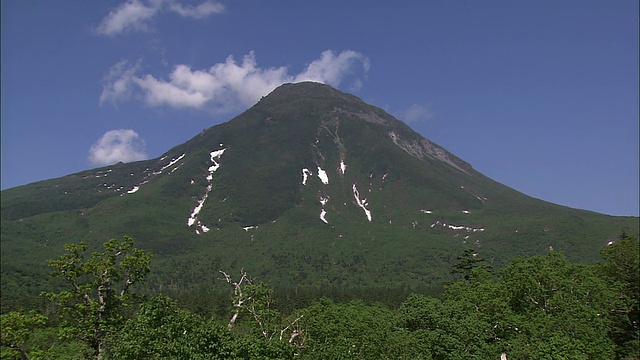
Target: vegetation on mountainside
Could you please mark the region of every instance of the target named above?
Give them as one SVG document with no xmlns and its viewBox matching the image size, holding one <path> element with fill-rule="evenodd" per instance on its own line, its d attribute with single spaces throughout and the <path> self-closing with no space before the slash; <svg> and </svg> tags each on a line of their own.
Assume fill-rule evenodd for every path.
<svg viewBox="0 0 640 360">
<path fill-rule="evenodd" d="M 242 269 L 271 284 L 278 294 L 291 288 L 297 294 L 334 293 L 353 298 L 359 293 L 374 293 L 391 305 L 412 291 L 441 292 L 443 284 L 456 278 L 449 272 L 457 254 L 470 247 L 495 268 L 505 267 L 513 257 L 542 255 L 551 247 L 565 254 L 570 261 L 594 264 L 600 257 L 598 250 L 623 229 L 635 237 L 639 232 L 637 218 L 608 216 L 559 206 L 528 197 L 480 174 L 463 161 L 420 136 L 402 122 L 355 97 L 318 83 L 301 83 L 282 86 L 230 122 L 211 127 L 156 159 L 100 168 L 2 191 L 1 210 L 0 299 L 6 312 L 28 303 L 37 308 L 43 301 L 37 295 L 40 291 L 58 292 L 64 285 L 61 280 L 47 277 L 46 259 L 62 254 L 63 244 L 85 242 L 88 251 L 101 251 L 101 244 L 111 237 L 130 235 L 136 239 L 138 247 L 154 254 L 152 269 L 141 291 L 147 295 L 168 294 L 177 299 L 191 298 L 189 294 L 198 293 L 205 297 L 217 297 L 229 290 L 216 279 L 220 268 L 235 274 Z M 365 200 L 373 218 L 369 221 L 359 203 Z M 215 175 L 210 152 L 226 151 L 216 159 Z M 329 176 L 327 185 L 318 176 L 319 166 Z M 303 186 L 302 169 L 314 172 Z M 193 212 L 198 209 L 197 222 L 191 223 Z M 355 198 L 353 187 L 357 187 L 359 198 Z M 324 210 L 326 223 L 319 216 Z"/>
<path fill-rule="evenodd" d="M 1 359 L 78 359 L 82 358 L 125 359 L 171 358 L 176 359 L 398 359 L 494 359 L 505 353 L 510 359 L 634 359 L 640 357 L 638 326 L 638 239 L 625 234 L 602 250 L 604 260 L 593 266 L 569 262 L 560 252 L 550 251 L 545 255 L 517 258 L 495 274 L 488 272 L 483 260 L 470 251 L 464 251 L 453 268 L 465 278 L 451 283 L 439 298 L 414 292 L 392 306 L 360 300 L 338 301 L 322 297 L 298 304 L 279 304 L 273 289 L 241 272 L 239 277 L 217 271 L 218 281 L 232 288 L 233 293 L 218 299 L 201 299 L 209 305 L 198 313 L 163 294 L 140 300 L 132 311 L 120 311 L 125 302 L 114 292 L 112 312 L 98 315 L 99 301 L 84 301 L 112 289 L 110 281 L 123 280 L 125 285 L 142 279 L 148 268 L 149 256 L 135 249 L 130 238 L 109 241 L 102 252 L 95 252 L 88 260 L 81 257 L 83 245 L 67 245 L 68 254 L 50 262 L 57 274 L 67 274 L 68 288 L 50 297 L 62 306 L 47 305 L 37 309 L 6 312 L 2 314 Z M 78 336 L 93 328 L 86 325 L 100 323 L 101 346 L 98 351 L 92 336 Z M 120 250 L 131 254 L 118 261 Z M 107 317 L 110 321 L 95 321 L 100 316 Z M 134 273 L 141 276 L 132 279 L 127 276 Z M 82 284 L 74 279 L 87 279 Z M 111 273 L 111 278 L 100 276 Z"/>
<path fill-rule="evenodd" d="M 63 284 L 54 278 L 49 278 L 46 259 L 60 255 L 65 242 L 86 242 L 89 251 L 100 251 L 100 244 L 112 234 L 121 238 L 126 232 L 124 221 L 139 248 L 154 254 L 152 270 L 140 291 L 151 296 L 161 293 L 168 294 L 177 299 L 195 292 L 210 297 L 229 291 L 218 279 L 218 270 L 223 269 L 236 274 L 241 268 L 267 282 L 277 290 L 291 289 L 300 293 L 316 294 L 326 292 L 343 293 L 347 299 L 354 292 L 373 292 L 397 302 L 396 292 L 405 296 L 412 291 L 430 291 L 437 293 L 444 283 L 456 278 L 450 273 L 457 256 L 470 247 L 497 269 L 508 265 L 510 257 L 520 254 L 527 257 L 545 253 L 551 244 L 556 251 L 564 252 L 569 260 L 590 263 L 597 261 L 598 254 L 576 253 L 582 247 L 580 238 L 561 239 L 543 229 L 548 226 L 567 234 L 573 231 L 586 239 L 588 231 L 592 237 L 603 239 L 602 247 L 612 237 L 607 229 L 620 223 L 605 224 L 596 216 L 586 217 L 582 227 L 572 225 L 568 220 L 553 217 L 503 221 L 464 213 L 449 223 L 467 225 L 479 224 L 488 230 L 469 234 L 464 230 L 459 233 L 443 227 L 429 228 L 440 217 L 436 214 L 417 214 L 420 218 L 415 228 L 407 214 L 400 214 L 394 223 L 367 222 L 363 214 L 357 214 L 362 221 L 341 220 L 332 227 L 322 223 L 315 212 L 308 214 L 304 208 L 297 208 L 288 212 L 275 223 L 267 223 L 246 231 L 241 228 L 227 228 L 209 231 L 206 237 L 193 235 L 185 224 L 188 214 L 176 220 L 167 219 L 166 206 L 138 207 L 131 206 L 126 219 L 118 218 L 116 210 L 103 203 L 99 211 L 115 216 L 117 220 L 102 221 L 106 218 L 86 211 L 84 215 L 69 211 L 41 215 L 16 222 L 2 222 L 1 301 L 5 310 L 17 309 L 27 303 L 39 306 L 42 301 L 37 295 L 42 291 L 58 291 Z M 635 235 L 632 225 L 638 219 L 629 219 L 629 233 Z M 493 235 L 508 237 L 509 241 L 492 240 Z M 139 220 L 143 214 L 154 222 Z M 500 225 L 505 229 L 501 235 L 496 231 Z M 467 234 L 471 238 L 464 244 Z"/>
</svg>

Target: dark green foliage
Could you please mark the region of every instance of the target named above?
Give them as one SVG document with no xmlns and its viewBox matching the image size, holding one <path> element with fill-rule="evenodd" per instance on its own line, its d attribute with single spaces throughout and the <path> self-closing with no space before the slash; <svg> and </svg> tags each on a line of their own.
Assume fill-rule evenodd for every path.
<svg viewBox="0 0 640 360">
<path fill-rule="evenodd" d="M 511 351 L 518 356 L 528 356 L 532 358 L 553 358 L 563 356 L 568 358 L 609 359 L 613 357 L 613 343 L 605 336 L 609 323 L 607 314 L 614 303 L 616 294 L 610 288 L 607 283 L 595 275 L 592 268 L 584 265 L 570 263 L 562 255 L 552 251 L 547 256 L 537 256 L 526 259 L 516 259 L 503 272 L 502 282 L 508 291 L 510 307 L 517 316 L 521 317 L 519 329 L 514 336 L 514 344 Z"/>
<path fill-rule="evenodd" d="M 206 315 L 196 314 L 165 295 L 152 297 L 135 311 L 122 311 L 125 304 L 122 297 L 111 297 L 118 306 L 109 312 L 96 312 L 98 301 L 84 302 L 85 297 L 100 297 L 104 289 L 117 286 L 104 281 L 104 277 L 123 280 L 136 268 L 142 276 L 148 268 L 149 256 L 133 249 L 130 237 L 121 242 L 113 240 L 105 244 L 105 251 L 93 253 L 90 259 L 83 259 L 85 247 L 81 245 L 67 245 L 68 254 L 50 262 L 75 290 L 47 295 L 61 306 L 48 319 L 37 312 L 10 312 L 2 315 L 2 359 L 40 358 L 53 359 L 95 358 L 102 359 L 409 359 L 496 359 L 505 354 L 511 359 L 630 359 L 636 357 L 630 314 L 637 303 L 634 296 L 637 264 L 637 240 L 623 235 L 619 241 L 603 250 L 606 262 L 594 266 L 572 263 L 560 253 L 552 251 L 546 255 L 515 259 L 494 278 L 483 268 L 472 268 L 468 279 L 450 283 L 440 298 L 419 294 L 409 294 L 398 308 L 357 300 L 335 302 L 325 297 L 314 300 L 307 306 L 293 306 L 287 315 L 278 308 L 272 287 L 250 278 L 243 270 L 237 280 L 225 273 L 221 273 L 234 292 L 227 300 L 227 312 L 220 316 L 211 311 Z M 59 322 L 56 312 L 74 315 Z M 96 352 L 95 338 L 97 328 L 100 336 Z M 58 334 L 75 334 L 77 340 Z M 130 251 L 119 263 L 117 257 Z M 212 304 L 210 310 L 220 306 Z"/>
<path fill-rule="evenodd" d="M 478 274 L 479 271 L 491 271 L 492 267 L 487 262 L 487 260 L 478 255 L 478 253 L 473 249 L 466 249 L 463 254 L 457 257 L 457 262 L 454 264 L 452 272 L 454 274 L 461 274 L 463 277 L 463 279 L 469 281 L 474 274 Z"/>
<path fill-rule="evenodd" d="M 616 344 L 616 358 L 620 359 L 635 358 L 640 358 L 640 273 L 639 260 L 640 252 L 638 238 L 630 236 L 623 232 L 618 240 L 601 249 L 605 261 L 597 265 L 597 271 L 611 286 L 619 291 L 619 297 L 609 313 L 612 323 L 610 336 Z"/>
<path fill-rule="evenodd" d="M 199 316 L 178 307 L 176 302 L 165 296 L 157 296 L 142 305 L 133 317 L 118 331 L 113 333 L 112 337 L 108 340 L 108 354 L 115 359 L 230 359 L 233 347 L 231 334 L 221 325 L 208 321 Z"/>
<path fill-rule="evenodd" d="M 403 304 L 400 310 L 401 314 L 400 322 L 401 326 L 409 331 L 425 346 L 435 359 L 485 359 L 496 358 L 499 353 L 494 343 L 496 338 L 493 327 L 484 314 L 475 311 L 471 303 L 453 300 L 444 302 L 438 299 L 417 295 L 411 295 Z"/>
<path fill-rule="evenodd" d="M 304 330 L 304 343 L 305 347 L 301 353 L 303 359 L 398 359 L 402 358 L 413 359 L 431 359 L 426 347 L 420 345 L 417 339 L 407 332 L 401 331 L 394 326 L 394 313 L 382 305 L 367 305 L 363 302 L 356 300 L 342 304 L 337 304 L 328 299 L 323 298 L 301 311 L 302 316 L 301 326 Z"/>
<path fill-rule="evenodd" d="M 295 347 L 291 346 L 287 343 L 276 340 L 270 340 L 259 337 L 254 337 L 238 335 L 235 339 L 234 348 L 232 355 L 229 359 L 236 359 L 251 360 L 255 359 L 264 360 L 291 360 L 295 358 L 296 351 Z"/>
<path fill-rule="evenodd" d="M 614 355 L 614 346 L 612 341 L 604 335 L 609 327 L 608 312 L 615 301 L 616 293 L 609 288 L 606 282 L 595 275 L 591 267 L 568 262 L 560 253 L 552 252 L 547 255 L 515 260 L 501 273 L 501 280 L 496 283 L 485 278 L 454 283 L 445 293 L 442 300 L 416 295 L 410 296 L 401 308 L 403 327 L 419 336 L 427 344 L 435 359 L 460 359 L 471 358 L 484 359 L 497 358 L 504 352 L 509 358 L 524 359 L 611 359 Z"/>
<path fill-rule="evenodd" d="M 254 336 L 232 333 L 216 320 L 203 318 L 179 307 L 176 302 L 165 296 L 157 296 L 141 306 L 140 310 L 128 321 L 123 328 L 113 334 L 108 343 L 108 356 L 117 359 L 255 359 L 293 359 L 295 347 L 276 340 L 266 339 L 260 335 Z"/>
</svg>

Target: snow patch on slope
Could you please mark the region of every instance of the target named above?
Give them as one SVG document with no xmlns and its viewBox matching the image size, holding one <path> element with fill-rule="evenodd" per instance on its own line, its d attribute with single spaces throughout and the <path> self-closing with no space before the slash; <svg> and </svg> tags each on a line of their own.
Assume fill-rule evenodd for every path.
<svg viewBox="0 0 640 360">
<path fill-rule="evenodd" d="M 323 184 L 328 185 L 329 183 L 329 179 L 325 170 L 318 166 L 317 168 L 318 170 L 318 176 L 322 182 Z"/>
<path fill-rule="evenodd" d="M 326 213 L 325 207 L 329 200 L 329 196 L 328 195 L 325 197 L 319 196 L 319 202 L 321 203 L 322 207 L 321 209 L 320 218 L 324 223 L 329 224 L 329 223 L 326 218 L 327 211 Z"/>
<path fill-rule="evenodd" d="M 320 196 L 319 200 L 323 207 L 326 205 L 329 199 L 329 196 L 325 197 Z"/>
<path fill-rule="evenodd" d="M 346 165 L 344 162 L 344 160 L 341 160 L 340 163 L 340 170 L 343 176 L 345 174 L 347 166 Z"/>
<path fill-rule="evenodd" d="M 302 171 L 302 185 L 306 185 L 306 183 L 308 179 L 309 176 L 312 176 L 312 174 L 310 170 L 306 168 L 303 168 Z"/>
</svg>

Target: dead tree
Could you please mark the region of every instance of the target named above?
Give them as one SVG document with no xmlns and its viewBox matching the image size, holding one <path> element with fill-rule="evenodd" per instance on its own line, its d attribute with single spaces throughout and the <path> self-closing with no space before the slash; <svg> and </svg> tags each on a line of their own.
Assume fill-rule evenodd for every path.
<svg viewBox="0 0 640 360">
<path fill-rule="evenodd" d="M 268 340 L 272 340 L 276 334 L 279 334 L 278 340 L 283 341 L 287 333 L 290 333 L 288 342 L 296 345 L 299 349 L 304 346 L 303 330 L 300 325 L 301 315 L 291 321 L 285 321 L 281 313 L 274 307 L 272 295 L 273 290 L 262 283 L 255 284 L 243 268 L 240 272 L 240 278 L 236 281 L 230 275 L 223 271 L 218 271 L 224 276 L 224 280 L 234 288 L 234 294 L 232 298 L 233 308 L 233 314 L 229 321 L 227 328 L 231 331 L 241 314 L 250 315 L 261 334 Z"/>
</svg>

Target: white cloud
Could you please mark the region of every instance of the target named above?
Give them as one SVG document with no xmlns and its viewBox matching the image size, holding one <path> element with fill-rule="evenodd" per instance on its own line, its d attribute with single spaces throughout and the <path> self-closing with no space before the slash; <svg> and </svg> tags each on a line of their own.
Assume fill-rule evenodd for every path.
<svg viewBox="0 0 640 360">
<path fill-rule="evenodd" d="M 405 109 L 398 112 L 398 117 L 402 120 L 408 123 L 413 123 L 423 121 L 431 120 L 435 116 L 435 112 L 433 111 L 431 107 L 420 104 L 413 104 Z"/>
<path fill-rule="evenodd" d="M 140 1 L 136 0 L 129 0 L 108 14 L 103 20 L 96 30 L 100 34 L 113 36 L 128 31 L 144 31 L 148 29 L 148 22 L 160 11 L 161 5 L 161 1 L 150 1 L 149 5 L 146 5 Z"/>
<path fill-rule="evenodd" d="M 198 19 L 201 19 L 213 14 L 222 13 L 225 9 L 225 5 L 211 1 L 206 1 L 197 6 L 184 6 L 179 3 L 172 3 L 169 8 L 173 11 L 179 14 L 184 17 L 190 17 Z"/>
<path fill-rule="evenodd" d="M 185 107 L 200 107 L 206 103 L 207 99 L 203 93 L 196 91 L 192 91 L 188 88 L 176 86 L 170 83 L 159 81 L 154 78 L 150 75 L 147 75 L 142 78 L 136 78 L 135 81 L 138 86 L 146 92 L 145 101 L 149 106 L 157 106 L 165 104 L 176 108 Z"/>
<path fill-rule="evenodd" d="M 145 147 L 145 143 L 134 130 L 128 129 L 115 130 L 107 131 L 95 144 L 90 147 L 88 160 L 93 164 L 101 166 L 114 164 L 121 161 L 126 162 L 144 160 L 148 158 L 144 151 Z"/>
<path fill-rule="evenodd" d="M 302 73 L 296 76 L 295 82 L 306 81 L 314 81 L 326 83 L 333 86 L 338 86 L 345 75 L 353 71 L 355 67 L 361 65 L 365 73 L 368 72 L 370 65 L 368 58 L 357 52 L 351 50 L 347 50 L 342 52 L 336 56 L 332 50 L 327 50 L 321 53 L 321 58 L 310 63 Z"/>
<path fill-rule="evenodd" d="M 223 12 L 225 8 L 224 5 L 210 0 L 204 2 L 197 6 L 183 5 L 176 0 L 147 0 L 146 2 L 139 0 L 129 0 L 110 12 L 96 28 L 97 34 L 112 36 L 127 32 L 141 32 L 150 30 L 150 22 L 159 14 L 163 12 L 172 12 L 180 14 L 183 17 L 189 17 L 199 19 L 215 14 Z"/>
<path fill-rule="evenodd" d="M 369 60 L 362 54 L 349 50 L 336 54 L 329 50 L 322 53 L 320 59 L 313 61 L 299 75 L 289 75 L 286 67 L 259 68 L 254 52 L 245 55 L 240 64 L 230 55 L 224 62 L 216 64 L 207 70 L 194 70 L 186 65 L 176 65 L 166 81 L 149 74 L 140 77 L 135 76 L 138 66 L 126 68 L 119 64 L 114 65 L 106 79 L 101 100 L 120 101 L 131 98 L 131 86 L 135 83 L 136 90 L 148 106 L 168 106 L 178 108 L 197 108 L 222 113 L 252 105 L 280 85 L 287 82 L 313 81 L 338 86 L 345 77 L 360 73 L 365 75 L 369 68 Z M 361 87 L 362 83 L 360 79 L 355 79 L 353 87 Z"/>
<path fill-rule="evenodd" d="M 101 105 L 106 102 L 110 102 L 115 105 L 118 102 L 129 98 L 132 94 L 134 90 L 133 85 L 134 87 L 133 79 L 135 74 L 138 70 L 140 62 L 132 65 L 127 60 L 122 60 L 111 67 L 107 75 L 103 79 L 103 89 L 99 101 Z"/>
</svg>

